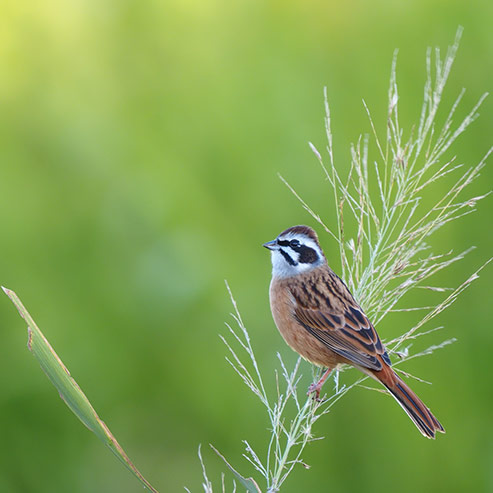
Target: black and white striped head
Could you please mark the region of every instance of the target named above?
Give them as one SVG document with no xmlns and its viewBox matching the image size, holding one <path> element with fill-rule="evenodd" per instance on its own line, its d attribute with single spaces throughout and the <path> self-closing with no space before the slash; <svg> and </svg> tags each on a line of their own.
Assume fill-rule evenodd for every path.
<svg viewBox="0 0 493 493">
<path fill-rule="evenodd" d="M 307 226 L 294 226 L 280 233 L 276 239 L 262 245 L 271 251 L 271 256 L 273 267 L 273 277 L 278 278 L 284 278 L 294 276 L 308 271 L 325 263 L 325 258 L 318 241 L 318 238 L 314 230 Z"/>
</svg>

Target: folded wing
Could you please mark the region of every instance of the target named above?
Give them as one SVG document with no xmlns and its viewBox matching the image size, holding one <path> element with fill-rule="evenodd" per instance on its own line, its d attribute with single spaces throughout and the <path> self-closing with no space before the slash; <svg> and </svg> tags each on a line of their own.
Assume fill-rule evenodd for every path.
<svg viewBox="0 0 493 493">
<path fill-rule="evenodd" d="M 346 358 L 353 363 L 366 368 L 377 371 L 382 369 L 383 362 L 390 366 L 391 362 L 374 328 L 359 307 L 351 306 L 343 311 L 335 313 L 327 309 L 304 307 L 298 304 L 294 314 L 296 319 L 308 332 L 334 352 Z"/>
</svg>

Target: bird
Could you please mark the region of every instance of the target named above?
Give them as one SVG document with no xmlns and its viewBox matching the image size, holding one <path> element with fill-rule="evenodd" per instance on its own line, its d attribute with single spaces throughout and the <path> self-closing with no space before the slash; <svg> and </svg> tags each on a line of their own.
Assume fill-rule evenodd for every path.
<svg viewBox="0 0 493 493">
<path fill-rule="evenodd" d="M 270 285 L 270 305 L 275 324 L 287 344 L 309 362 L 326 369 L 319 381 L 311 384 L 307 393 L 319 398 L 321 388 L 333 369 L 342 364 L 351 365 L 382 384 L 397 401 L 425 437 L 434 439 L 436 432 L 446 432 L 430 410 L 392 368 L 391 360 L 374 327 L 345 284 L 331 269 L 321 248 L 316 232 L 308 226 L 298 225 L 289 228 L 279 234 L 276 239 L 262 245 L 271 251 L 272 269 L 272 279 Z"/>
</svg>

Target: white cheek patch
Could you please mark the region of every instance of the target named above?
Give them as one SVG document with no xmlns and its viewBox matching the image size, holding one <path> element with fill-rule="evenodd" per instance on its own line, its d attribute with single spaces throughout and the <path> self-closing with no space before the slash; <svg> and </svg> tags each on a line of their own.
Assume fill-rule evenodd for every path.
<svg viewBox="0 0 493 493">
<path fill-rule="evenodd" d="M 272 266 L 273 265 L 272 273 L 273 277 L 278 278 L 285 278 L 295 276 L 301 273 L 311 270 L 319 265 L 319 261 L 314 264 L 308 264 L 298 263 L 296 259 L 292 259 L 297 263 L 294 265 L 290 264 L 282 255 L 279 250 L 271 251 Z"/>
<path fill-rule="evenodd" d="M 279 250 L 271 251 L 271 256 L 273 268 L 273 277 L 289 277 L 296 273 L 296 269 L 297 265 L 292 265 L 288 263 Z"/>
</svg>

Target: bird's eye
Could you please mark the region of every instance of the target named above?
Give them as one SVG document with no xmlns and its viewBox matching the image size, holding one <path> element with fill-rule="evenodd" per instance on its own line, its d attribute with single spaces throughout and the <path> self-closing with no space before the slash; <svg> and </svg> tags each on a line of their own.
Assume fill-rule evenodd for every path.
<svg viewBox="0 0 493 493">
<path fill-rule="evenodd" d="M 290 245 L 292 248 L 296 248 L 300 247 L 300 243 L 299 240 L 295 239 L 294 239 L 290 241 Z"/>
</svg>

